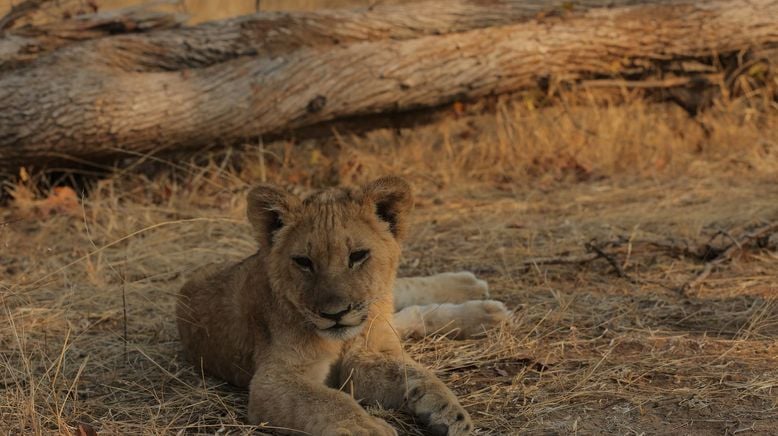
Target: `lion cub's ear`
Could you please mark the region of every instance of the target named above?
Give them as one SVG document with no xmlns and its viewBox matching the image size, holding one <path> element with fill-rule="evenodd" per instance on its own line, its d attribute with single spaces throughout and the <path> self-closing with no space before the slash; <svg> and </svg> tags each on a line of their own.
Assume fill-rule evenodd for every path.
<svg viewBox="0 0 778 436">
<path fill-rule="evenodd" d="M 364 199 L 373 205 L 375 213 L 379 219 L 388 223 L 390 230 L 397 239 L 402 240 L 406 236 L 408 215 L 413 206 L 413 197 L 410 185 L 403 179 L 399 177 L 390 176 L 378 179 L 370 183 L 363 188 Z"/>
<path fill-rule="evenodd" d="M 275 233 L 286 224 L 294 210 L 300 206 L 301 202 L 298 197 L 279 187 L 269 184 L 260 184 L 251 189 L 247 197 L 247 216 L 257 235 L 261 248 L 270 249 Z"/>
</svg>

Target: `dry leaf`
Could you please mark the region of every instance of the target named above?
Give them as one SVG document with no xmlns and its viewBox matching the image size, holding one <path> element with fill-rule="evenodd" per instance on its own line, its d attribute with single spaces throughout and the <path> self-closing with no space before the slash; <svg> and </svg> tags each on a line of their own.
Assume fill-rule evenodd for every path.
<svg viewBox="0 0 778 436">
<path fill-rule="evenodd" d="M 43 219 L 55 214 L 61 214 L 73 216 L 81 216 L 81 209 L 76 192 L 71 187 L 55 187 L 49 195 L 43 199 L 37 199 L 34 193 L 28 188 L 19 184 L 10 192 L 13 199 L 13 206 L 23 215 L 32 216 Z"/>
<path fill-rule="evenodd" d="M 458 116 L 464 115 L 465 111 L 465 108 L 464 103 L 460 102 L 461 101 L 457 101 L 452 104 L 453 112 Z"/>
<path fill-rule="evenodd" d="M 91 426 L 87 424 L 81 423 L 79 423 L 77 427 L 76 434 L 78 436 L 97 436 L 98 434 L 96 430 Z"/>
</svg>

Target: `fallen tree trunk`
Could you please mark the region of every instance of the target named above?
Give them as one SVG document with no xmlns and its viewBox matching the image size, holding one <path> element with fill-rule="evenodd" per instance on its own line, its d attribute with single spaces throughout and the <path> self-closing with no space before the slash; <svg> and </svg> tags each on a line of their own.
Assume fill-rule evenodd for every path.
<svg viewBox="0 0 778 436">
<path fill-rule="evenodd" d="M 46 0 L 28 0 L 19 4 L 0 20 L 0 72 L 24 66 L 59 48 L 81 42 L 119 34 L 145 33 L 156 30 L 181 27 L 187 19 L 187 15 L 157 12 L 148 8 L 144 5 L 111 11 L 82 14 L 67 19 L 51 21 L 36 25 L 29 24 L 8 30 L 4 30 L 26 14 L 34 14 L 41 7 L 48 15 L 62 11 L 54 10 L 47 10 L 46 6 L 54 3 Z"/>
<path fill-rule="evenodd" d="M 637 76 L 662 70 L 662 64 L 676 59 L 711 61 L 721 55 L 741 52 L 752 47 L 778 45 L 778 0 L 722 0 L 669 6 L 650 5 L 591 10 L 580 15 L 533 20 L 519 24 L 403 40 L 382 40 L 330 48 L 305 48 L 276 57 L 246 56 L 197 69 L 168 72 L 131 72 L 76 68 L 77 63 L 60 68 L 42 67 L 0 77 L 0 165 L 7 171 L 14 171 L 17 166 L 64 158 L 79 161 L 100 161 L 122 156 L 125 152 L 145 154 L 174 149 L 192 149 L 235 142 L 349 117 L 430 107 L 465 98 L 475 98 L 568 81 L 620 76 L 626 71 Z"/>
<path fill-rule="evenodd" d="M 48 65 L 62 66 L 75 61 L 81 66 L 118 68 L 128 71 L 170 71 L 188 68 L 201 68 L 244 56 L 276 56 L 303 48 L 342 45 L 365 41 L 410 39 L 430 35 L 438 35 L 517 23 L 535 18 L 580 12 L 596 7 L 633 5 L 640 0 L 581 0 L 574 2 L 563 0 L 450 0 L 444 3 L 429 1 L 399 5 L 376 6 L 357 10 L 338 9 L 309 12 L 292 12 L 260 13 L 217 22 L 208 22 L 195 26 L 139 35 L 135 31 L 143 30 L 152 19 L 160 20 L 160 14 L 136 8 L 125 15 L 98 13 L 39 28 L 15 30 L 0 42 L 0 71 L 27 65 L 35 61 Z M 99 29 L 111 28 L 115 33 L 121 33 L 117 26 L 123 26 L 129 34 L 100 39 Z M 80 44 L 72 44 L 47 57 L 50 51 L 80 40 L 91 40 Z M 666 3 L 672 0 L 655 0 L 651 3 Z M 180 17 L 175 16 L 169 21 L 180 22 Z M 118 21 L 125 16 L 127 23 Z"/>
</svg>

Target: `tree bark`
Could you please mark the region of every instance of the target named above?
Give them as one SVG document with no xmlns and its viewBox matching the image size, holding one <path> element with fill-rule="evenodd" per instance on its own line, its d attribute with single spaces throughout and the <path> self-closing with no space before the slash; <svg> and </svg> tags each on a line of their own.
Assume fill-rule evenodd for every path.
<svg viewBox="0 0 778 436">
<path fill-rule="evenodd" d="M 15 171 L 17 166 L 54 160 L 103 161 L 127 154 L 157 153 L 163 150 L 196 149 L 217 144 L 227 144 L 351 117 L 432 107 L 465 98 L 472 99 L 558 83 L 605 78 L 638 77 L 661 70 L 664 63 L 680 59 L 706 61 L 753 48 L 778 45 L 778 0 L 720 0 L 716 1 L 634 6 L 590 10 L 580 14 L 555 16 L 508 25 L 406 39 L 389 39 L 322 47 L 305 47 L 276 56 L 242 56 L 199 68 L 176 71 L 129 71 L 125 68 L 86 68 L 74 59 L 24 69 L 25 73 L 0 76 L 0 170 Z M 450 3 L 437 3 L 441 9 Z"/>
<path fill-rule="evenodd" d="M 187 15 L 157 12 L 148 8 L 144 5 L 111 11 L 84 14 L 58 21 L 50 21 L 36 25 L 27 24 L 16 28 L 10 28 L 14 22 L 25 14 L 34 13 L 40 8 L 51 15 L 62 11 L 48 10 L 44 7 L 53 3 L 49 0 L 28 0 L 14 7 L 6 16 L 0 19 L 0 73 L 27 65 L 46 54 L 65 46 L 118 34 L 131 34 L 144 33 L 162 29 L 176 28 L 182 26 L 187 19 Z"/>
<path fill-rule="evenodd" d="M 132 33 L 148 27 L 140 25 L 154 19 L 160 21 L 162 15 L 145 10 L 133 10 L 131 15 L 127 14 L 126 32 L 116 28 L 124 24 L 115 19 L 123 15 L 112 14 L 110 22 L 104 12 L 36 29 L 18 29 L 10 35 L 26 39 L 27 51 L 13 56 L 19 45 L 10 38 L 0 41 L 0 71 L 21 66 L 36 60 L 48 65 L 61 65 L 73 60 L 83 66 L 116 68 L 128 71 L 170 71 L 188 68 L 200 68 L 244 56 L 273 57 L 302 48 L 341 45 L 365 41 L 410 39 L 428 35 L 437 35 L 516 23 L 532 19 L 580 12 L 597 7 L 636 4 L 641 0 L 580 0 L 573 2 L 561 0 L 448 0 L 373 7 L 353 10 L 324 10 L 313 12 L 272 12 L 260 13 L 217 22 L 208 22 L 191 27 L 140 35 Z M 110 28 L 114 33 L 131 33 L 110 38 L 100 38 L 99 29 Z M 43 55 L 77 40 L 91 40 L 81 44 L 70 45 L 48 57 Z M 667 3 L 673 0 L 653 0 L 652 3 Z M 178 15 L 169 21 L 180 23 Z"/>
</svg>

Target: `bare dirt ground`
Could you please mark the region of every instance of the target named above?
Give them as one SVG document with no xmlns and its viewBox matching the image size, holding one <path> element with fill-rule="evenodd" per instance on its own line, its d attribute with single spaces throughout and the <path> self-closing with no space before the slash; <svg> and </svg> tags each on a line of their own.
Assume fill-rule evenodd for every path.
<svg viewBox="0 0 778 436">
<path fill-rule="evenodd" d="M 482 434 L 772 434 L 778 426 L 778 235 L 765 227 L 778 222 L 778 115 L 773 107 L 761 110 L 727 107 L 692 120 L 675 108 L 638 103 L 616 106 L 536 109 L 530 105 L 500 108 L 496 116 L 464 117 L 413 132 L 379 131 L 362 138 L 340 137 L 326 143 L 305 142 L 247 146 L 243 154 L 221 153 L 196 166 L 184 160 L 147 162 L 92 183 L 85 196 L 63 187 L 53 190 L 37 187 L 34 176 L 5 187 L 13 199 L 0 209 L 0 427 L 9 434 L 88 433 L 89 428 L 104 434 L 214 433 L 245 434 L 258 430 L 245 425 L 247 393 L 194 370 L 182 358 L 173 316 L 175 294 L 189 273 L 207 263 L 246 256 L 255 246 L 244 218 L 244 195 L 249 184 L 261 179 L 312 187 L 359 182 L 385 173 L 402 174 L 414 182 L 418 198 L 413 235 L 405 251 L 401 275 L 468 269 L 489 281 L 494 295 L 515 312 L 511 323 L 478 339 L 462 341 L 433 336 L 407 344 L 413 355 L 434 369 L 460 395 Z M 422 434 L 407 414 L 373 409 L 408 434 Z"/>
</svg>

